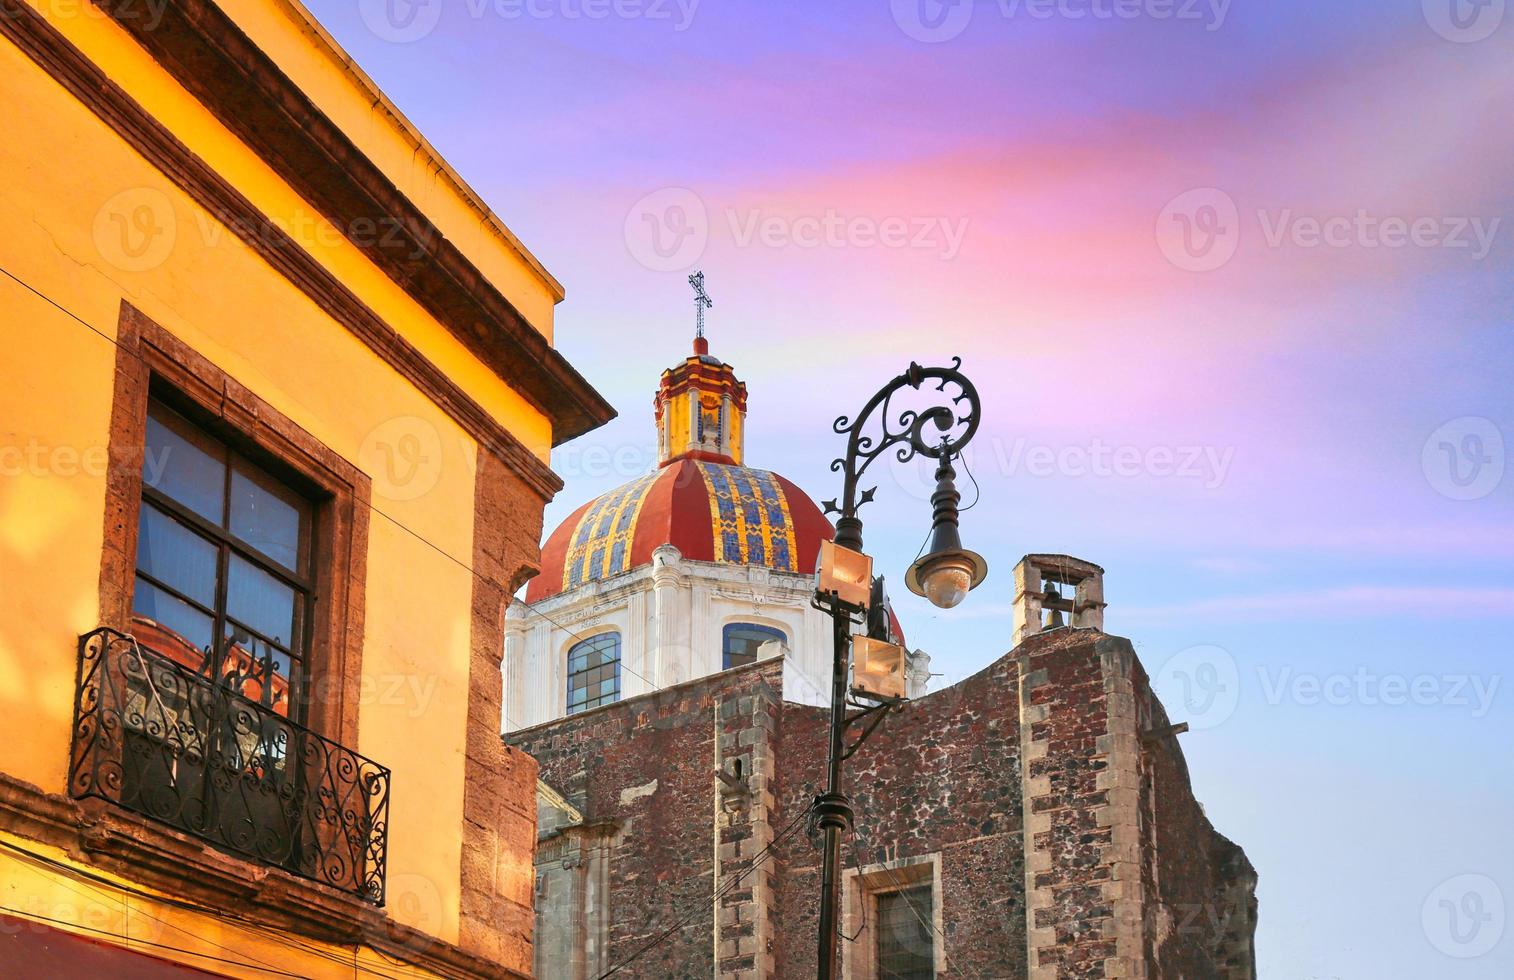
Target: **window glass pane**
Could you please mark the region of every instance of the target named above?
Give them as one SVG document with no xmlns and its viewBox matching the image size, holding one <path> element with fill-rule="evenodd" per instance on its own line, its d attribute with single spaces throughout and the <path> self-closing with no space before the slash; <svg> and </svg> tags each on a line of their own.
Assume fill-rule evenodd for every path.
<svg viewBox="0 0 1514 980">
<path fill-rule="evenodd" d="M 762 644 L 775 640 L 787 642 L 787 635 L 779 629 L 758 624 L 738 624 L 727 624 L 723 630 L 723 667 L 726 669 L 756 662 Z"/>
<path fill-rule="evenodd" d="M 227 645 L 227 654 L 223 675 L 236 692 L 250 700 L 272 707 L 278 713 L 287 717 L 295 666 L 288 654 L 264 642 L 243 636 L 233 637 Z"/>
<path fill-rule="evenodd" d="M 932 886 L 924 885 L 893 892 L 879 894 L 876 898 L 877 920 L 877 957 L 880 976 L 908 980 L 931 980 L 934 976 L 934 936 L 930 925 L 934 914 Z"/>
<path fill-rule="evenodd" d="M 569 714 L 610 703 L 618 699 L 619 689 L 619 672 L 620 638 L 618 633 L 606 633 L 588 639 L 574 645 L 568 652 L 568 699 L 567 710 Z"/>
<path fill-rule="evenodd" d="M 233 462 L 229 524 L 231 532 L 292 571 L 304 572 L 306 557 L 304 544 L 308 523 L 308 505 L 289 491 L 243 461 L 238 460 Z"/>
<path fill-rule="evenodd" d="M 143 481 L 213 523 L 223 526 L 225 482 L 224 449 L 219 443 L 200 432 L 184 419 L 158 403 L 150 403 L 143 463 Z"/>
<path fill-rule="evenodd" d="M 230 559 L 227 593 L 227 615 L 280 644 L 298 651 L 298 623 L 296 619 L 296 590 L 236 555 Z"/>
<path fill-rule="evenodd" d="M 141 505 L 136 567 L 188 597 L 208 607 L 213 607 L 215 600 L 217 565 L 217 548 L 211 543 L 145 501 Z"/>
<path fill-rule="evenodd" d="M 165 638 L 170 642 L 163 644 L 149 631 L 143 631 L 142 643 L 155 649 L 161 645 L 175 647 L 157 651 L 192 668 L 198 668 L 198 662 L 190 663 L 192 653 L 205 651 L 210 647 L 213 634 L 213 620 L 181 600 L 167 593 L 138 577 L 135 583 L 133 599 L 133 611 L 136 616 L 149 620 L 173 634 Z"/>
</svg>

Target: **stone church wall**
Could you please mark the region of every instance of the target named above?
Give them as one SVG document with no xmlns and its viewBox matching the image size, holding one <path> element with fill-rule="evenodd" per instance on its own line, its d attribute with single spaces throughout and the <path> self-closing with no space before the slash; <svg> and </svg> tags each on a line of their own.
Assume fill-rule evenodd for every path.
<svg viewBox="0 0 1514 980">
<path fill-rule="evenodd" d="M 771 971 L 767 912 L 772 906 L 772 864 L 741 877 L 768 840 L 774 765 L 767 742 L 777 725 L 782 685 L 781 659 L 747 666 L 512 734 L 509 741 L 539 760 L 541 778 L 560 793 L 607 842 L 604 944 L 607 963 L 618 964 L 671 927 L 674 934 L 637 959 L 631 977 L 712 977 L 719 956 L 722 976 L 753 975 L 760 957 Z M 542 980 L 577 980 L 571 968 L 538 971 Z M 724 893 L 718 917 L 713 902 L 716 887 Z M 717 765 L 735 785 L 716 777 Z"/>
<path fill-rule="evenodd" d="M 846 765 L 846 790 L 856 810 L 856 829 L 842 853 L 846 867 L 885 868 L 920 858 L 938 859 L 947 968 L 942 976 L 1023 977 L 1025 960 L 1020 760 L 1016 662 L 1006 657 L 969 679 L 910 703 L 891 714 Z M 780 891 L 778 977 L 795 980 L 814 976 L 821 834 L 794 837 L 783 847 L 784 869 Z M 823 787 L 828 711 L 785 704 L 781 746 L 780 799 L 783 813 L 804 808 Z M 857 947 L 873 939 L 865 930 L 843 946 L 843 959 L 852 967 Z M 855 914 L 842 931 L 849 937 L 862 923 Z M 847 904 L 855 907 L 855 882 L 850 882 Z M 893 880 L 885 869 L 880 880 L 887 886 Z"/>
<path fill-rule="evenodd" d="M 858 822 L 842 853 L 848 872 L 843 924 L 846 977 L 868 978 L 869 936 L 861 894 L 906 882 L 935 882 L 938 976 L 992 978 L 1251 977 L 1255 874 L 1239 849 L 1214 831 L 1194 797 L 1176 737 L 1128 641 L 1086 629 L 1035 634 L 981 673 L 894 710 L 845 768 Z M 764 858 L 764 850 L 804 811 L 822 784 L 827 712 L 782 701 L 783 662 L 771 659 L 513 734 L 507 740 L 538 759 L 542 778 L 581 814 L 580 826 L 545 830 L 537 865 L 569 852 L 556 834 L 580 834 L 604 858 L 593 910 L 542 902 L 548 913 L 605 925 L 584 943 L 603 943 L 603 964 L 617 965 L 671 928 L 674 933 L 635 961 L 627 976 L 801 979 L 814 976 L 820 835 L 803 821 Z M 599 974 L 572 963 L 539 969 L 541 980 L 570 980 Z"/>
</svg>

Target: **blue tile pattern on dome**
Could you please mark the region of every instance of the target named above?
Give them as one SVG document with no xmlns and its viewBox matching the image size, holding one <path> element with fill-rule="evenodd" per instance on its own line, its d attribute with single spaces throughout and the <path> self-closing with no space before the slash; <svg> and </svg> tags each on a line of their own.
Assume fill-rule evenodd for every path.
<svg viewBox="0 0 1514 980">
<path fill-rule="evenodd" d="M 590 581 L 596 581 L 627 570 L 636 521 L 648 492 L 659 474 L 652 473 L 607 493 L 594 501 L 575 529 L 565 556 L 563 589 L 571 589 Z"/>
<path fill-rule="evenodd" d="M 797 553 L 793 523 L 784 491 L 772 472 L 733 465 L 699 461 L 698 466 L 708 491 L 714 535 L 714 557 L 717 562 L 764 565 L 782 571 L 797 572 Z"/>
</svg>

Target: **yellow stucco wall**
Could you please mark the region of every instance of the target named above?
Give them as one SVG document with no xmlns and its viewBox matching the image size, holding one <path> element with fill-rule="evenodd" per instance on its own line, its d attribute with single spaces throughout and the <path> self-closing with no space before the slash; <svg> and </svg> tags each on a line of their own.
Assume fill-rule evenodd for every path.
<svg viewBox="0 0 1514 980">
<path fill-rule="evenodd" d="M 3 770 L 53 793 L 65 792 L 77 636 L 99 625 L 98 590 L 103 533 L 104 457 L 111 407 L 117 321 L 122 300 L 128 301 L 373 478 L 358 751 L 393 769 L 388 873 L 391 916 L 450 942 L 458 938 L 459 875 L 468 684 L 475 452 L 474 441 L 424 396 L 174 186 L 20 51 L 0 40 L 0 133 L 0 331 L 0 721 Z M 545 460 L 551 440 L 550 424 L 338 235 L 115 26 L 78 2 L 39 3 L 62 32 L 266 213 L 280 220 L 319 260 Z M 28 908 L 73 885 L 0 854 L 0 904 Z M 419 436 L 426 462 L 406 481 L 386 471 L 379 447 L 406 433 Z M 191 931 L 266 959 L 269 937 L 198 920 Z M 276 39 L 281 0 L 248 1 L 272 44 L 296 61 L 299 33 Z M 501 289 L 545 288 L 523 258 L 495 243 L 491 269 L 516 266 Z M 318 86 L 350 83 L 311 68 L 301 81 Z M 405 153 L 398 130 L 390 130 L 391 154 Z M 189 915 L 157 908 L 160 918 Z"/>
<path fill-rule="evenodd" d="M 102 942 L 127 946 L 145 954 L 179 962 L 219 975 L 267 979 L 276 970 L 313 980 L 352 980 L 355 976 L 414 977 L 431 975 L 366 948 L 336 948 L 308 940 L 284 938 L 273 932 L 175 908 L 170 904 L 134 894 L 140 888 L 120 877 L 81 867 L 82 871 L 108 879 L 104 884 L 57 872 L 55 868 L 0 847 L 0 907 L 15 910 L 16 917 L 75 932 Z M 61 851 L 1 832 L 0 841 L 77 868 Z M 0 962 L 0 976 L 12 977 Z"/>
</svg>

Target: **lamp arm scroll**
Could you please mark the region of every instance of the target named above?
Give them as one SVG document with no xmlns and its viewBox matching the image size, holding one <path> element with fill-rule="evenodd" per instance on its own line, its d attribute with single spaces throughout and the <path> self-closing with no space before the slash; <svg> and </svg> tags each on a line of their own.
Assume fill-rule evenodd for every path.
<svg viewBox="0 0 1514 980">
<path fill-rule="evenodd" d="M 856 513 L 861 505 L 872 500 L 877 487 L 858 492 L 859 481 L 874 461 L 894 446 L 896 462 L 904 463 L 919 455 L 937 459 L 949 459 L 963 449 L 976 433 L 980 419 L 980 400 L 974 385 L 960 372 L 961 358 L 955 356 L 950 366 L 923 367 L 916 362 L 876 393 L 856 417 L 840 416 L 833 424 L 833 431 L 847 436 L 847 455 L 833 460 L 830 469 L 843 475 L 843 492 L 839 500 L 825 501 L 825 512 L 838 514 L 836 544 L 861 550 L 861 522 Z M 922 410 L 906 408 L 893 415 L 890 405 L 894 395 L 906 387 L 919 391 L 927 381 L 935 381 L 935 391 L 943 393 L 945 402 Z M 868 425 L 875 416 L 879 419 L 879 433 L 868 432 Z"/>
</svg>

